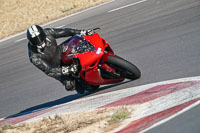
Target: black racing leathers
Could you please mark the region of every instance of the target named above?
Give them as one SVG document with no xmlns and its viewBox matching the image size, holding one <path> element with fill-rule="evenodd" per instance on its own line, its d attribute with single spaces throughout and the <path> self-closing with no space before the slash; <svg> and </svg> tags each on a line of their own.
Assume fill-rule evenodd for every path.
<svg viewBox="0 0 200 133">
<path fill-rule="evenodd" d="M 54 68 L 60 68 L 61 66 L 61 58 L 62 48 L 58 46 L 57 46 L 56 38 L 67 37 L 72 36 L 76 34 L 80 34 L 81 32 L 81 30 L 72 29 L 68 28 L 62 29 L 50 28 L 46 28 L 48 29 L 44 29 L 44 31 L 46 35 L 46 45 L 44 49 L 40 50 L 35 47 L 30 43 L 28 43 L 29 58 L 32 63 L 38 68 L 48 75 L 52 76 L 53 77 L 60 75 L 60 73 L 56 73 L 56 71 L 50 71 Z M 52 73 L 53 72 L 55 73 Z"/>
</svg>

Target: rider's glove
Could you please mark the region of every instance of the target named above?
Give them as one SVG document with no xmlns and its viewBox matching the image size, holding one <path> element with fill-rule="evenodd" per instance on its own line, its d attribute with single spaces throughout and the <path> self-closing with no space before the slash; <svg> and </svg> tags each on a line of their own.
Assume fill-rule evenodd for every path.
<svg viewBox="0 0 200 133">
<path fill-rule="evenodd" d="M 70 75 L 71 74 L 72 75 L 77 73 L 78 71 L 77 65 L 73 64 L 70 66 L 64 67 L 63 65 L 62 70 L 62 74 L 65 75 Z"/>
<path fill-rule="evenodd" d="M 95 33 L 94 32 L 94 31 L 90 29 L 86 30 L 82 30 L 80 34 L 83 35 L 89 36 Z"/>
<path fill-rule="evenodd" d="M 69 76 L 67 75 L 72 75 L 77 76 L 79 73 L 81 69 L 80 62 L 78 58 L 74 58 L 74 63 L 72 65 L 68 66 L 62 66 L 62 68 L 53 68 L 49 71 L 48 75 L 52 77 L 57 77 L 66 75 Z"/>
</svg>

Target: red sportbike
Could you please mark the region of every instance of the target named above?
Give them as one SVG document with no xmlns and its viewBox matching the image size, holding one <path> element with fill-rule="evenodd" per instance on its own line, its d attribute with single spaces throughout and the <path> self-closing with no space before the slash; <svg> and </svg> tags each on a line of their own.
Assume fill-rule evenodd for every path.
<svg viewBox="0 0 200 133">
<path fill-rule="evenodd" d="M 124 80 L 125 78 L 133 80 L 140 78 L 141 74 L 140 70 L 137 67 L 131 63 L 120 57 L 116 55 L 110 46 L 104 39 L 100 37 L 98 33 L 96 33 L 90 36 L 78 35 L 73 36 L 69 39 L 61 44 L 64 49 L 63 50 L 62 57 L 61 59 L 63 64 L 70 65 L 73 63 L 73 58 L 78 58 L 80 62 L 81 68 L 81 69 L 80 73 L 78 77 L 74 77 L 77 78 L 80 82 L 80 86 L 85 89 L 90 91 L 98 89 L 100 85 L 111 84 L 120 82 Z"/>
</svg>

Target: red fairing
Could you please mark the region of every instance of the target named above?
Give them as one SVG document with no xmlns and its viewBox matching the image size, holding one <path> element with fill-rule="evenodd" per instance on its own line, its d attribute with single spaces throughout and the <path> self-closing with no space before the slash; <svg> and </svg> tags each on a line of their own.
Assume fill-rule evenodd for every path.
<svg viewBox="0 0 200 133">
<path fill-rule="evenodd" d="M 105 46 L 104 46 L 102 38 L 100 37 L 98 33 L 96 33 L 90 36 L 83 36 L 83 38 L 84 38 L 88 41 L 95 46 L 96 50 L 99 46 L 101 48 L 105 48 Z"/>
<path fill-rule="evenodd" d="M 124 78 L 120 77 L 122 78 L 113 79 L 115 78 L 111 79 L 103 79 L 101 76 L 99 69 L 97 67 L 85 73 L 82 71 L 80 76 L 88 83 L 92 85 L 100 85 L 109 84 L 116 83 L 120 82 L 124 80 Z"/>
<path fill-rule="evenodd" d="M 83 53 L 79 54 L 73 57 L 78 57 L 80 61 L 81 67 L 82 65 L 82 70 L 85 71 L 86 71 L 95 67 L 96 67 L 96 66 L 99 62 L 99 61 L 103 55 L 103 53 L 99 54 L 96 54 L 96 51 L 92 51 L 94 52 Z"/>
<path fill-rule="evenodd" d="M 116 69 L 109 67 L 106 63 L 107 60 L 109 55 L 115 55 L 113 51 L 109 45 L 105 40 L 100 37 L 98 33 L 96 33 L 90 36 L 78 36 L 78 35 L 74 37 L 63 45 L 64 49 L 63 48 L 62 61 L 63 63 L 69 65 L 73 62 L 73 58 L 77 58 L 80 60 L 80 64 L 82 68 L 81 72 L 80 73 L 80 78 L 86 81 L 88 84 L 93 85 L 97 85 L 110 84 L 120 82 L 124 80 L 124 78 L 122 77 L 107 79 L 102 78 L 101 71 L 101 69 L 114 73 Z M 85 46 L 91 49 L 89 51 L 79 52 L 77 51 L 84 48 L 81 46 Z M 74 47 L 74 43 L 76 46 L 76 50 L 73 50 Z"/>
<path fill-rule="evenodd" d="M 78 57 L 80 61 L 82 68 L 83 72 L 84 71 L 94 68 L 98 64 L 100 59 L 101 59 L 104 54 L 104 49 L 103 42 L 99 35 L 96 33 L 90 36 L 83 36 L 83 38 L 84 38 L 88 41 L 95 47 L 96 51 L 89 52 L 83 53 L 78 54 L 73 57 Z"/>
<path fill-rule="evenodd" d="M 72 61 L 73 57 L 68 56 L 69 50 L 71 49 L 68 48 L 67 49 L 63 49 L 67 51 L 63 51 L 61 59 L 62 61 L 62 63 L 69 65 L 71 65 L 73 63 L 73 59 Z M 71 46 L 67 46 L 69 47 Z"/>
</svg>

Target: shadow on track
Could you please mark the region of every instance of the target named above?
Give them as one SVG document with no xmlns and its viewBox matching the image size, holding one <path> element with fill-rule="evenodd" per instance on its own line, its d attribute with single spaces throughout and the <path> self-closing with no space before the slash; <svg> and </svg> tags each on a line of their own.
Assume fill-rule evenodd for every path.
<svg viewBox="0 0 200 133">
<path fill-rule="evenodd" d="M 62 104 L 67 103 L 74 100 L 87 96 L 94 93 L 102 91 L 108 89 L 112 87 L 118 86 L 126 83 L 130 82 L 132 81 L 126 81 L 124 82 L 118 83 L 110 85 L 105 86 L 100 88 L 97 90 L 89 92 L 87 92 L 84 94 L 83 95 L 79 94 L 68 95 L 68 96 L 58 99 L 54 101 L 52 101 L 42 104 L 32 107 L 31 107 L 20 112 L 16 114 L 6 117 L 5 119 L 10 118 L 18 117 L 24 115 L 30 114 L 36 112 L 55 106 Z"/>
</svg>

